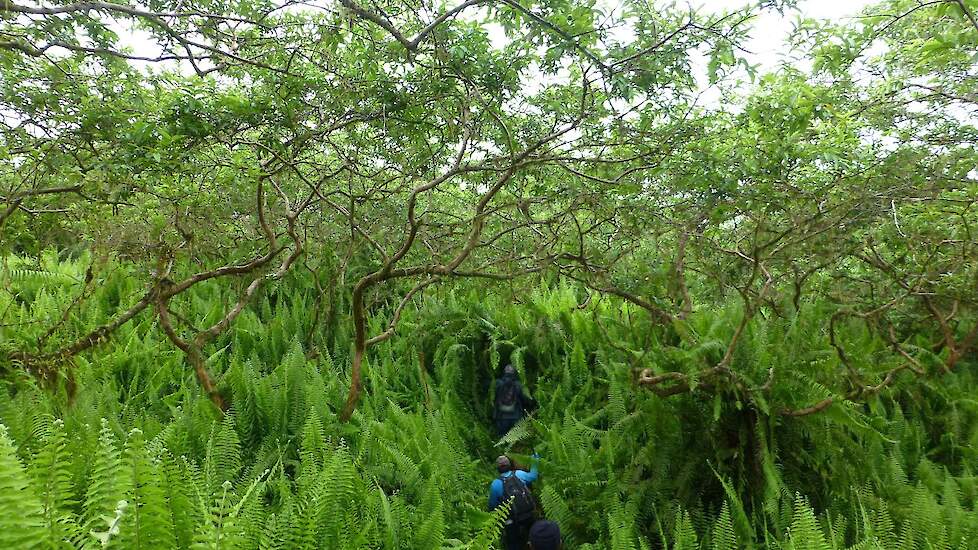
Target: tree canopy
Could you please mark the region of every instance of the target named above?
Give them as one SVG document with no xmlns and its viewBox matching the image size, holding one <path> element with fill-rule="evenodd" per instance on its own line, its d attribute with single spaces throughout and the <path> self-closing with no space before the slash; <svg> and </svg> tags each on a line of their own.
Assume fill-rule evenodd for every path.
<svg viewBox="0 0 978 550">
<path fill-rule="evenodd" d="M 450 303 L 438 292 L 473 292 L 504 309 L 524 307 L 541 287 L 575 299 L 571 310 L 590 314 L 608 360 L 628 381 L 628 391 L 716 411 L 746 411 L 775 423 L 822 414 L 859 431 L 854 412 L 876 408 L 882 395 L 944 384 L 976 361 L 978 310 L 978 2 L 971 0 L 883 0 L 846 22 L 799 18 L 789 38 L 795 61 L 761 73 L 744 48 L 759 13 L 794 9 L 796 1 L 763 1 L 724 13 L 632 0 L 613 5 L 589 0 L 352 1 L 157 0 L 114 2 L 0 0 L 0 370 L 14 379 L 25 373 L 55 388 L 74 385 L 75 370 L 145 322 L 180 357 L 217 410 L 240 412 L 242 393 L 220 355 L 239 340 L 236 324 L 275 302 L 283 287 L 310 291 L 301 333 L 292 335 L 307 357 L 331 356 L 347 397 L 334 412 L 346 423 L 384 371 L 365 366 L 397 346 L 417 343 L 423 368 L 439 344 L 409 337 Z M 763 359 L 758 348 L 787 346 L 799 326 L 821 340 L 820 354 Z M 144 452 L 138 437 L 127 442 L 134 457 Z M 5 460 L 8 435 L 0 430 L 0 459 Z M 781 341 L 768 332 L 786 322 Z"/>
<path fill-rule="evenodd" d="M 154 310 L 171 341 L 186 352 L 206 389 L 212 387 L 200 351 L 232 322 L 262 286 L 294 269 L 325 270 L 350 292 L 356 351 L 348 417 L 360 391 L 359 364 L 367 347 L 395 334 L 398 316 L 379 334 L 366 330 L 373 302 L 395 300 L 399 311 L 427 286 L 467 278 L 506 280 L 543 276 L 569 279 L 596 293 L 624 299 L 679 327 L 691 311 L 732 294 L 743 300 L 743 327 L 761 309 L 780 315 L 787 302 L 821 298 L 839 305 L 832 319 L 863 318 L 908 361 L 896 367 L 922 374 L 927 368 L 900 344 L 921 325 L 939 328 L 940 339 L 927 345 L 948 370 L 974 345 L 975 223 L 974 14 L 967 2 L 883 2 L 849 25 L 803 19 L 791 38 L 811 70 L 786 65 L 776 73 L 756 75 L 740 50 L 757 9 L 784 9 L 783 4 L 714 14 L 631 2 L 615 9 L 569 1 L 363 4 L 347 1 L 321 6 L 263 3 L 185 4 L 4 4 L 3 246 L 6 252 L 35 253 L 49 247 L 97 252 L 87 278 L 95 285 L 106 260 L 122 260 L 143 275 L 146 293 L 122 302 L 111 322 L 87 334 L 65 334 L 56 327 L 32 350 L 13 350 L 14 360 L 46 369 L 96 344 L 141 311 Z M 207 324 L 167 314 L 190 287 L 222 277 L 237 281 L 238 299 Z M 841 397 L 852 398 L 893 379 L 849 365 L 846 379 L 832 381 Z M 649 372 L 640 383 L 669 394 L 689 389 L 687 374 Z M 706 60 L 710 83 L 724 92 L 721 104 L 703 105 L 694 71 L 695 56 Z M 734 336 L 722 361 L 696 374 L 742 385 L 730 364 L 738 337 Z"/>
</svg>

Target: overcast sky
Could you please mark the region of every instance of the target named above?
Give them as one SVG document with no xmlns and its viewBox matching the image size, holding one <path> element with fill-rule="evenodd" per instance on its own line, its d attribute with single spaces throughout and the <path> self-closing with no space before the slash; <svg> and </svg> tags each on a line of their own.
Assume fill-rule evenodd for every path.
<svg viewBox="0 0 978 550">
<path fill-rule="evenodd" d="M 775 70 L 787 52 L 786 40 L 793 27 L 793 22 L 801 15 L 809 17 L 843 20 L 850 18 L 877 0 L 800 0 L 798 10 L 786 11 L 783 16 L 773 10 L 767 10 L 752 22 L 751 39 L 742 46 L 752 54 L 744 54 L 752 64 L 757 64 L 761 73 Z M 121 42 L 132 48 L 135 53 L 150 55 L 156 53 L 158 49 L 146 33 L 119 28 Z M 700 10 L 717 12 L 733 10 L 756 3 L 756 0 L 686 0 L 685 3 Z M 706 78 L 706 58 L 694 61 L 698 78 L 705 86 Z M 499 34 L 499 45 L 505 42 L 500 29 L 493 29 L 490 25 L 490 35 Z M 601 2 L 609 6 L 618 4 L 620 0 L 605 0 Z M 716 100 L 715 94 L 710 93 L 704 98 L 708 103 Z M 189 75 L 193 73 L 190 67 L 183 67 L 185 73 Z M 654 0 L 655 3 L 664 2 L 672 0 Z M 147 64 L 136 62 L 137 66 L 147 66 Z M 681 6 L 684 2 L 680 0 L 677 4 Z"/>
<path fill-rule="evenodd" d="M 743 50 L 751 53 L 740 52 L 750 63 L 756 65 L 760 74 L 776 70 L 788 53 L 787 39 L 798 17 L 818 18 L 844 22 L 859 14 L 867 6 L 878 2 L 878 0 L 801 0 L 797 10 L 787 10 L 783 15 L 774 10 L 766 10 L 751 22 L 750 39 L 742 44 Z M 707 57 L 693 54 L 692 58 L 694 74 L 704 91 L 699 100 L 700 105 L 715 106 L 722 102 L 719 88 L 708 88 L 707 65 Z M 756 3 L 748 0 L 690 0 L 691 6 L 700 8 L 701 13 L 710 11 L 719 12 L 733 10 Z"/>
<path fill-rule="evenodd" d="M 867 6 L 876 2 L 876 0 L 802 0 L 797 11 L 786 11 L 783 17 L 774 10 L 768 10 L 758 17 L 752 24 L 751 40 L 744 44 L 745 49 L 752 52 L 751 62 L 760 64 L 762 71 L 775 68 L 786 51 L 785 41 L 793 26 L 793 22 L 801 15 L 808 17 L 838 20 L 846 20 L 859 13 Z M 738 9 L 753 2 L 742 0 L 692 0 L 691 5 L 700 7 L 706 11 L 720 11 Z"/>
</svg>

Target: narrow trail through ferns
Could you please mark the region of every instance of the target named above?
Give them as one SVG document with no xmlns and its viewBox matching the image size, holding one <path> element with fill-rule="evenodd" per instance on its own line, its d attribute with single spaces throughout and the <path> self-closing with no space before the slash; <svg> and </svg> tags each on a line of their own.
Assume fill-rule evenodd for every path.
<svg viewBox="0 0 978 550">
<path fill-rule="evenodd" d="M 633 385 L 637 368 L 686 368 L 717 359 L 739 313 L 735 307 L 693 314 L 687 323 L 698 345 L 677 344 L 627 312 L 629 306 L 597 301 L 582 309 L 570 287 L 538 288 L 519 305 L 449 289 L 429 294 L 423 313 L 405 312 L 399 337 L 370 350 L 364 399 L 349 423 L 338 422 L 348 382 L 349 338 L 341 324 L 327 337 L 309 329 L 310 285 L 288 280 L 265 293 L 210 350 L 207 362 L 231 408 L 222 416 L 198 387 L 181 354 L 168 345 L 152 318 L 139 318 L 88 357 L 78 356 L 71 371 L 75 387 L 42 388 L 28 376 L 9 379 L 0 403 L 0 548 L 381 548 L 388 549 L 491 548 L 496 542 L 506 510 L 484 511 L 493 458 L 503 450 L 536 448 L 543 456 L 537 496 L 546 515 L 560 523 L 570 549 L 870 549 L 974 548 L 978 543 L 978 486 L 973 469 L 978 432 L 973 362 L 949 376 L 953 384 L 921 384 L 878 396 L 864 405 L 844 404 L 809 417 L 789 418 L 770 413 L 778 406 L 817 401 L 829 394 L 816 380 L 839 366 L 822 330 L 828 318 L 818 304 L 806 304 L 787 318 L 761 319 L 748 330 L 734 360 L 760 381 L 772 367 L 794 382 L 762 401 L 696 392 L 666 400 Z M 489 383 L 503 362 L 513 362 L 541 407 L 499 442 L 490 437 Z M 48 318 L 72 298 L 56 278 L 22 276 L 17 279 L 29 299 L 0 305 L 20 310 L 21 319 Z M 68 324 L 77 328 L 99 324 L 105 310 L 96 306 L 134 291 L 121 274 L 71 317 Z M 846 338 L 852 360 L 869 362 L 883 343 L 851 326 Z M 202 318 L 224 299 L 219 289 L 205 289 L 183 303 Z M 30 324 L 4 329 L 7 341 L 25 341 L 36 336 Z M 66 277 L 82 276 L 83 263 L 62 265 Z M 645 348 L 635 335 L 650 332 L 658 340 Z"/>
</svg>

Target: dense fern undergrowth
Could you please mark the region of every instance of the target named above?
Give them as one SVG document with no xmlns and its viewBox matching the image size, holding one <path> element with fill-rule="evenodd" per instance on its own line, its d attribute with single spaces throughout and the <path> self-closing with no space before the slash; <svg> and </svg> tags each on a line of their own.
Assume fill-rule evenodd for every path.
<svg viewBox="0 0 978 550">
<path fill-rule="evenodd" d="M 741 312 L 734 306 L 694 312 L 678 341 L 639 312 L 607 299 L 587 302 L 571 286 L 541 285 L 516 300 L 502 288 L 496 297 L 448 286 L 425 293 L 421 310 L 405 312 L 396 337 L 370 350 L 364 398 L 350 423 L 337 421 L 348 384 L 350 333 L 342 315 L 313 317 L 313 286 L 296 274 L 263 294 L 211 348 L 208 363 L 231 407 L 225 416 L 203 395 L 182 355 L 167 342 L 151 317 L 137 318 L 92 352 L 75 358 L 67 377 L 46 385 L 11 368 L 0 404 L 0 548 L 489 548 L 495 546 L 505 510 L 485 512 L 494 456 L 506 450 L 521 461 L 534 449 L 543 456 L 537 494 L 544 514 L 560 523 L 568 549 L 668 549 L 978 548 L 976 454 L 978 410 L 972 361 L 937 382 L 906 383 L 862 405 L 834 406 L 819 414 L 794 419 L 777 415 L 778 407 L 810 405 L 829 394 L 819 383 L 840 367 L 825 336 L 830 313 L 823 304 L 803 304 L 798 312 L 755 319 L 734 360 L 740 370 L 760 383 L 772 370 L 792 381 L 762 400 L 697 392 L 664 399 L 633 385 L 636 367 L 696 371 L 705 359 L 717 359 Z M 49 260 L 33 268 L 8 259 L 0 302 L 19 321 L 0 328 L 1 345 L 17 348 L 38 340 L 76 295 L 84 278 L 84 262 Z M 508 360 L 516 366 L 541 407 L 499 442 L 491 437 L 489 391 L 494 372 Z M 141 290 L 120 270 L 60 326 L 58 334 L 71 335 L 104 322 L 106 313 Z M 201 285 L 178 305 L 197 320 L 215 316 L 226 300 L 220 287 Z M 871 365 L 885 345 L 852 325 L 845 338 L 853 361 Z M 387 325 L 383 306 L 372 314 L 375 331 Z M 333 311 L 345 311 L 340 295 Z"/>
</svg>

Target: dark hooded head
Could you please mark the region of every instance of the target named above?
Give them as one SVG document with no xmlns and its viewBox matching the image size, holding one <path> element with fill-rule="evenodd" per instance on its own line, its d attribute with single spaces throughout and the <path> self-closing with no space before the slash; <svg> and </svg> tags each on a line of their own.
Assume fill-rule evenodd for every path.
<svg viewBox="0 0 978 550">
<path fill-rule="evenodd" d="M 500 473 L 504 473 L 512 470 L 512 462 L 506 455 L 502 455 L 496 458 L 496 463 L 497 469 Z"/>
<path fill-rule="evenodd" d="M 517 373 L 515 369 L 511 364 L 507 364 L 503 369 L 503 376 L 515 377 Z"/>
<path fill-rule="evenodd" d="M 531 528 L 529 534 L 529 542 L 534 550 L 559 550 L 561 543 L 561 539 L 559 527 L 555 522 L 547 520 L 539 520 L 534 523 Z"/>
</svg>

